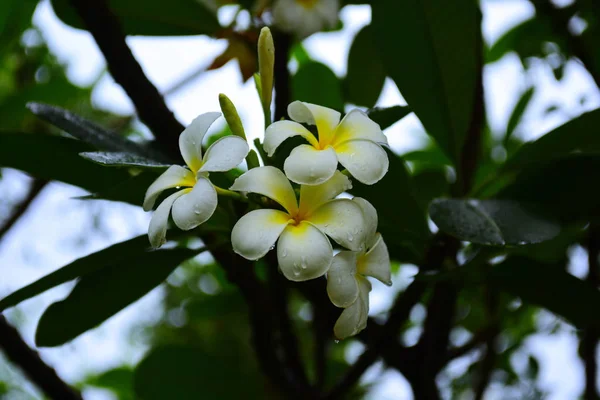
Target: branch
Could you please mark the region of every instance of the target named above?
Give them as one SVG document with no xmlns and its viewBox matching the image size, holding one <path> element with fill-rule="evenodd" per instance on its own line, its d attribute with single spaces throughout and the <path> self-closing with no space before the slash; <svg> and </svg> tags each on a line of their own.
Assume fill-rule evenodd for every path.
<svg viewBox="0 0 600 400">
<path fill-rule="evenodd" d="M 290 76 L 288 68 L 289 54 L 292 43 L 292 38 L 290 35 L 280 32 L 274 32 L 275 55 L 274 70 L 275 104 L 274 121 L 277 121 L 287 116 L 287 108 L 291 98 L 290 83 Z"/>
<path fill-rule="evenodd" d="M 168 109 L 161 94 L 145 75 L 141 67 L 126 44 L 125 35 L 116 16 L 110 11 L 105 0 L 70 0 L 71 4 L 93 37 L 106 59 L 109 71 L 117 83 L 121 85 L 132 101 L 142 122 L 146 124 L 163 147 L 168 155 L 177 160 L 182 159 L 179 151 L 177 138 L 184 128 L 176 119 L 172 112 Z"/>
<path fill-rule="evenodd" d="M 70 400 L 82 400 L 81 395 L 75 390 L 68 385 L 59 377 L 54 369 L 49 366 L 40 358 L 38 353 L 30 348 L 24 341 L 17 330 L 8 323 L 2 314 L 0 314 L 0 345 L 8 359 L 20 367 L 27 376 L 33 382 L 51 399 Z"/>
<path fill-rule="evenodd" d="M 48 183 L 48 181 L 36 179 L 34 179 L 31 183 L 29 190 L 25 198 L 14 209 L 4 224 L 0 228 L 0 241 L 4 236 L 28 210 L 30 206 Z"/>
<path fill-rule="evenodd" d="M 495 332 L 495 327 L 491 325 L 479 331 L 474 334 L 472 338 L 463 345 L 458 347 L 451 348 L 447 353 L 447 357 L 444 363 L 445 364 L 455 359 L 463 356 L 473 350 L 477 347 L 487 342 L 489 338 L 493 336 Z"/>
<path fill-rule="evenodd" d="M 592 328 L 588 328 L 583 333 L 580 346 L 580 355 L 584 363 L 585 369 L 585 384 L 584 399 L 589 400 L 595 400 L 600 399 L 597 386 L 597 378 L 598 368 L 596 356 L 599 336 L 597 331 Z M 588 262 L 589 268 L 586 280 L 596 287 L 600 282 L 600 263 L 599 259 L 600 253 L 600 227 L 592 222 L 588 231 Z"/>
</svg>

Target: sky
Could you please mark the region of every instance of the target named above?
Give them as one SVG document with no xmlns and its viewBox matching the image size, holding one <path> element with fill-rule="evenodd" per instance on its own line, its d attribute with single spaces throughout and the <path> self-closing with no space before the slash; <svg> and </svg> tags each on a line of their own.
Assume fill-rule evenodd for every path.
<svg viewBox="0 0 600 400">
<path fill-rule="evenodd" d="M 42 194 L 36 203 L 0 244 L 0 297 L 82 256 L 146 232 L 150 215 L 133 206 L 103 201 L 86 202 L 72 199 L 85 193 L 80 189 L 53 182 Z M 568 64 L 563 81 L 555 82 L 549 68 L 540 63 L 525 73 L 516 55 L 508 55 L 496 63 L 486 66 L 484 78 L 489 123 L 494 133 L 500 135 L 519 95 L 534 82 L 540 86 L 516 134 L 527 139 L 533 139 L 586 110 L 600 106 L 600 95 L 584 69 L 574 61 Z M 127 363 L 134 364 L 142 357 L 146 349 L 142 338 L 130 335 L 131 327 L 141 322 L 151 322 L 161 317 L 156 310 L 161 298 L 160 287 L 94 330 L 59 348 L 41 349 L 41 356 L 71 383 L 81 380 L 86 374 Z M 93 95 L 94 105 L 117 113 L 132 113 L 134 108 L 123 91 L 104 70 L 105 66 L 102 56 L 89 34 L 63 25 L 54 15 L 48 0 L 43 0 L 36 11 L 33 22 L 43 33 L 52 52 L 67 66 L 68 76 L 76 84 L 87 85 L 101 77 Z M 182 89 L 166 96 L 167 104 L 185 125 L 200 113 L 219 110 L 218 93 L 226 93 L 236 105 L 250 137 L 261 137 L 263 126 L 260 104 L 252 82 L 244 84 L 234 61 L 219 70 L 205 72 Z M 157 38 L 129 37 L 128 43 L 148 76 L 161 92 L 165 92 L 184 77 L 207 66 L 226 46 L 224 41 L 197 37 Z M 583 369 L 576 352 L 576 337 L 572 328 L 564 323 L 563 330 L 557 335 L 538 334 L 529 339 L 525 347 L 511 362 L 523 369 L 529 352 L 541 360 L 540 385 L 552 393 L 549 399 L 575 398 L 583 390 Z M 343 76 L 351 37 L 370 21 L 369 6 L 349 6 L 340 13 L 345 28 L 338 32 L 318 33 L 305 40 L 304 44 L 311 57 L 330 66 L 338 76 Z M 509 28 L 532 16 L 534 12 L 529 2 L 522 0 L 490 1 L 483 2 L 485 40 L 490 45 Z M 18 323 L 26 341 L 32 345 L 36 322 L 46 306 L 66 295 L 73 284 L 66 284 L 22 304 L 7 313 L 11 321 Z M 408 383 L 395 371 L 383 372 L 381 365 L 376 365 L 363 377 L 366 382 L 378 380 L 369 398 L 374 399 L 411 399 Z M 400 154 L 423 146 L 428 140 L 417 118 L 412 114 L 385 131 L 391 147 Z M 405 287 L 416 272 L 416 267 L 405 266 L 394 279 L 395 285 L 389 288 L 377 282 L 373 284 L 371 314 L 385 311 L 391 304 L 393 295 Z M 20 172 L 8 170 L 0 185 L 16 197 L 24 195 L 28 178 Z M 377 105 L 386 106 L 405 103 L 392 81 L 388 79 Z M 585 257 L 581 249 L 574 249 L 573 274 L 580 274 Z M 107 392 L 93 389 L 85 392 L 86 399 L 98 400 L 111 398 Z M 463 360 L 451 365 L 451 373 L 461 375 L 468 364 Z M 348 349 L 348 359 L 355 359 L 363 349 L 357 342 Z M 91 212 L 99 224 L 99 233 L 84 235 L 93 228 L 88 217 Z M 218 15 L 223 21 L 231 20 L 232 8 L 226 8 Z M 538 323 L 548 325 L 555 317 L 543 312 Z M 418 337 L 419 331 L 409 330 L 404 340 L 408 343 Z M 489 399 L 501 398 L 506 394 L 499 390 L 490 390 Z M 546 116 L 546 107 L 556 104 L 560 110 Z M 410 316 L 416 320 L 424 317 L 417 307 Z M 465 335 L 455 332 L 456 341 L 466 341 Z M 584 106 L 580 105 L 581 96 L 588 98 Z"/>
</svg>

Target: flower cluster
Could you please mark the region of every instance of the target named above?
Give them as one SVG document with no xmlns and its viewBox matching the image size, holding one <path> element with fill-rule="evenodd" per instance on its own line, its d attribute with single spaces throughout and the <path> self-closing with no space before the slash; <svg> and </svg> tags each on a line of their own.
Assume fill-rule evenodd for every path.
<svg viewBox="0 0 600 400">
<path fill-rule="evenodd" d="M 297 101 L 289 104 L 288 113 L 293 121 L 279 121 L 269 125 L 270 79 L 263 79 L 261 95 L 267 124 L 263 145 L 266 156 L 261 167 L 246 141 L 241 122 L 233 104 L 223 94 L 220 99 L 225 118 L 235 135 L 222 137 L 202 153 L 202 141 L 209 127 L 219 117 L 220 113 L 208 113 L 198 116 L 179 138 L 180 151 L 188 168 L 172 165 L 148 188 L 144 202 L 144 210 L 150 210 L 163 191 L 174 188 L 179 189 L 163 200 L 152 217 L 149 229 L 150 243 L 158 248 L 164 243 L 170 214 L 177 228 L 185 230 L 193 229 L 209 219 L 217 208 L 219 193 L 251 203 L 250 210 L 237 221 L 231 232 L 231 244 L 234 252 L 249 260 L 259 260 L 275 247 L 279 269 L 288 280 L 299 282 L 326 276 L 328 296 L 334 305 L 344 309 L 334 328 L 335 337 L 341 339 L 354 335 L 366 326 L 369 308 L 370 276 L 390 286 L 390 260 L 385 242 L 377 231 L 378 217 L 374 206 L 362 198 L 338 197 L 352 189 L 352 178 L 368 185 L 378 182 L 388 171 L 388 155 L 381 146 L 388 143 L 379 126 L 360 110 L 352 110 L 343 117 L 335 110 L 313 104 Z M 229 189 L 218 188 L 211 180 L 210 173 L 228 171 L 239 165 L 246 158 L 249 170 L 237 178 Z M 284 162 L 283 171 L 271 165 L 272 157 L 283 142 L 294 136 L 301 136 L 307 142 L 294 148 Z M 273 55 L 272 40 L 258 40 L 267 48 L 261 67 L 261 74 L 272 74 L 272 66 L 263 61 Z M 257 202 L 249 193 L 259 195 Z"/>
</svg>

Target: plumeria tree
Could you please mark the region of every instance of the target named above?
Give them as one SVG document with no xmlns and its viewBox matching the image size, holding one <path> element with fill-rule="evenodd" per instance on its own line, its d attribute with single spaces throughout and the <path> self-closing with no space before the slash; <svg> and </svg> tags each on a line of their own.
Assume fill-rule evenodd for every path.
<svg viewBox="0 0 600 400">
<path fill-rule="evenodd" d="M 122 399 L 253 398 L 345 399 L 364 396 L 360 380 L 367 369 L 379 363 L 404 375 L 417 399 L 457 398 L 464 395 L 482 399 L 494 382 L 518 398 L 540 398 L 545 394 L 536 384 L 538 361 L 530 355 L 526 367 L 511 364 L 529 335 L 542 331 L 535 319 L 543 309 L 553 314 L 553 330 L 576 328 L 586 377 L 584 398 L 597 399 L 598 283 L 600 232 L 596 221 L 600 200 L 591 179 L 600 163 L 597 155 L 599 110 L 584 113 L 527 144 L 515 133 L 534 93 L 534 86 L 522 93 L 502 135 L 495 134 L 487 124 L 485 100 L 496 95 L 484 85 L 484 67 L 515 51 L 528 69 L 533 60 L 550 65 L 558 81 L 568 60 L 577 60 L 600 87 L 600 11 L 593 2 L 577 1 L 560 9 L 549 0 L 530 0 L 537 15 L 512 29 L 490 47 L 483 42 L 481 6 L 475 1 L 392 0 L 355 1 L 321 0 L 159 1 L 53 0 L 51 5 L 62 22 L 89 31 L 105 57 L 109 71 L 133 101 L 138 119 L 153 133 L 153 141 L 134 140 L 130 123 L 92 110 L 89 89 L 74 88 L 66 98 L 20 97 L 16 114 L 4 113 L 0 138 L 0 165 L 28 172 L 35 178 L 29 196 L 0 231 L 0 237 L 12 226 L 50 179 L 81 187 L 91 194 L 80 201 L 100 199 L 130 203 L 152 213 L 147 234 L 122 242 L 79 259 L 0 299 L 1 312 L 63 283 L 77 281 L 68 297 L 49 306 L 38 321 L 34 344 L 39 347 L 60 347 L 99 325 L 158 286 L 166 286 L 165 311 L 180 310 L 190 322 L 170 325 L 164 319 L 152 326 L 151 349 L 138 365 L 118 368 L 90 378 L 83 384 L 108 388 Z M 250 143 L 239 111 L 248 105 L 232 102 L 225 92 L 219 96 L 220 110 L 198 110 L 198 116 L 185 128 L 178 122 L 127 46 L 126 35 L 206 35 L 228 41 L 228 48 L 210 63 L 213 70 L 236 58 L 244 80 L 253 80 L 262 108 L 262 137 Z M 340 29 L 339 11 L 349 4 L 369 4 L 373 20 L 352 39 L 345 78 L 338 78 L 327 65 L 312 60 L 301 42 L 312 34 Z M 0 347 L 50 399 L 79 399 L 80 393 L 65 383 L 28 346 L 13 327 L 0 316 Z M 413 113 L 429 137 L 426 148 L 399 156 L 389 148 L 389 127 Z M 13 3 L 0 18 L 0 28 L 22 35 L 36 2 Z M 382 108 L 375 107 L 387 77 L 393 81 L 408 104 Z M 574 246 L 588 251 L 588 277 L 578 278 L 566 271 Z M 391 308 L 375 315 L 369 307 L 374 284 L 395 295 Z M 189 283 L 211 278 L 212 291 L 174 285 L 166 279 L 176 270 L 184 272 Z M 231 25 L 222 27 L 216 14 L 225 6 L 237 9 Z M 362 353 L 351 363 L 344 355 L 351 343 L 362 343 Z M 36 59 L 32 65 L 51 64 L 63 84 L 67 80 L 56 62 Z M 455 359 L 467 360 L 468 370 L 458 375 L 451 366 Z M 73 98 L 80 99 L 86 118 L 73 112 Z M 4 47 L 25 58 L 32 55 L 17 45 Z M 216 134 L 213 123 L 223 117 L 226 129 Z M 240 13 L 250 15 L 250 24 L 237 24 Z M 570 29 L 573 19 L 584 23 L 581 30 Z M 405 339 L 417 328 L 419 334 L 412 344 Z M 419 271 L 407 280 L 407 264 Z M 211 254 L 211 262 L 200 261 L 200 255 Z"/>
</svg>

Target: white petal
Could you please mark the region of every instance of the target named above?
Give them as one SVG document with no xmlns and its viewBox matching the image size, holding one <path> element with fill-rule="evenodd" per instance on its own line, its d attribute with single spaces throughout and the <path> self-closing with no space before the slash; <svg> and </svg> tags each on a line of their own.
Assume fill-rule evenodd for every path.
<svg viewBox="0 0 600 400">
<path fill-rule="evenodd" d="M 299 184 L 308 185 L 317 185 L 326 181 L 332 177 L 336 170 L 338 162 L 335 151 L 330 147 L 324 150 L 318 150 L 309 145 L 300 145 L 293 149 L 284 164 L 284 170 L 286 175 L 290 180 Z"/>
<path fill-rule="evenodd" d="M 334 146 L 350 140 L 356 140 L 358 139 L 369 140 L 377 143 L 388 144 L 387 138 L 383 133 L 379 125 L 372 120 L 362 111 L 357 109 L 353 109 L 345 116 L 336 129 L 334 142 Z"/>
<path fill-rule="evenodd" d="M 359 257 L 358 261 L 357 272 L 363 275 L 373 277 L 379 280 L 383 283 L 389 286 L 392 284 L 391 277 L 391 269 L 389 253 L 386 245 L 380 234 L 377 234 L 375 243 L 371 249 L 366 254 Z"/>
<path fill-rule="evenodd" d="M 172 208 L 172 215 L 175 223 L 181 230 L 189 230 L 194 228 L 203 223 L 211 217 L 217 206 L 218 201 L 216 191 L 208 179 L 203 177 L 199 177 L 197 182 L 190 192 L 176 200 Z"/>
<path fill-rule="evenodd" d="M 199 171 L 204 172 L 211 172 L 228 171 L 239 165 L 249 152 L 249 146 L 245 140 L 237 136 L 226 136 L 219 139 L 210 146 L 207 150 L 203 160 L 203 164 Z"/>
<path fill-rule="evenodd" d="M 180 186 L 193 186 L 196 180 L 193 173 L 189 170 L 180 166 L 174 165 L 170 167 L 153 182 L 146 191 L 143 206 L 144 211 L 150 211 L 153 207 L 156 200 L 163 190 Z"/>
<path fill-rule="evenodd" d="M 189 192 L 192 189 L 185 189 L 172 194 L 165 199 L 162 202 L 154 213 L 151 219 L 148 230 L 148 234 L 151 245 L 156 248 L 162 246 L 166 241 L 166 232 L 168 224 L 168 219 L 171 208 L 175 200 Z"/>
<path fill-rule="evenodd" d="M 374 244 L 377 238 L 376 235 L 378 223 L 378 217 L 377 212 L 373 205 L 365 199 L 359 197 L 355 197 L 351 200 L 361 207 L 363 214 L 365 223 L 364 227 L 365 233 L 366 248 L 371 248 Z"/>
<path fill-rule="evenodd" d="M 201 165 L 202 155 L 202 151 L 201 147 L 204 136 L 209 128 L 215 120 L 221 116 L 221 113 L 217 112 L 209 112 L 200 115 L 194 119 L 190 125 L 182 132 L 179 138 L 179 143 L 180 151 L 184 160 L 191 170 L 195 173 L 197 172 Z"/>
<path fill-rule="evenodd" d="M 347 199 L 336 199 L 323 204 L 315 210 L 308 216 L 304 218 L 313 224 L 339 244 L 351 250 L 358 251 L 364 249 L 364 218 L 361 208 L 351 200 Z"/>
<path fill-rule="evenodd" d="M 289 215 L 280 211 L 268 209 L 253 210 L 239 219 L 232 230 L 231 241 L 234 251 L 243 257 L 250 260 L 256 260 L 262 258 L 273 246 L 282 232 L 288 224 L 290 219 Z"/>
<path fill-rule="evenodd" d="M 343 308 L 348 307 L 355 302 L 359 294 L 359 290 L 355 275 L 356 273 L 357 253 L 348 251 L 342 251 L 334 257 L 330 268 L 327 274 L 327 292 L 331 301 L 335 306 Z"/>
<path fill-rule="evenodd" d="M 307 222 L 302 222 L 297 225 L 288 225 L 282 233 L 277 244 L 277 252 L 279 265 L 282 272 L 286 278 L 292 281 L 303 281 L 313 279 L 324 275 L 330 267 L 333 257 L 331 244 L 327 238 L 319 229 Z"/>
<path fill-rule="evenodd" d="M 365 184 L 370 185 L 379 181 L 387 173 L 389 165 L 387 154 L 380 145 L 368 140 L 351 140 L 335 147 L 339 162 L 351 173 L 353 177 Z"/>
<path fill-rule="evenodd" d="M 266 129 L 263 147 L 269 157 L 273 156 L 275 150 L 287 139 L 299 135 L 303 137 L 314 146 L 318 145 L 317 140 L 313 134 L 300 124 L 292 121 L 277 121 L 272 124 Z"/>
<path fill-rule="evenodd" d="M 285 208 L 290 214 L 295 215 L 298 209 L 297 202 L 294 191 L 289 181 L 281 170 L 271 166 L 263 166 L 265 167 L 254 168 L 248 171 L 236 179 L 230 190 L 257 193 L 273 199 Z"/>
<path fill-rule="evenodd" d="M 339 122 L 341 114 L 339 112 L 329 108 L 309 103 L 298 101 L 293 101 L 288 107 L 288 115 L 295 121 L 317 126 L 319 137 L 319 143 L 331 143 L 335 129 Z"/>
<path fill-rule="evenodd" d="M 369 305 L 369 299 L 370 283 L 365 279 L 358 278 L 358 282 L 359 288 L 359 295 L 356 301 L 349 307 L 344 310 L 337 321 L 334 327 L 334 334 L 337 339 L 344 339 L 358 333 L 366 327 L 368 317 Z"/>
<path fill-rule="evenodd" d="M 311 185 L 302 185 L 300 193 L 300 213 L 304 215 L 310 214 L 315 209 L 324 203 L 334 198 L 340 194 L 352 188 L 352 184 L 349 178 L 345 175 L 338 171 L 336 171 L 332 177 L 327 181 L 319 185 L 309 186 Z"/>
</svg>

